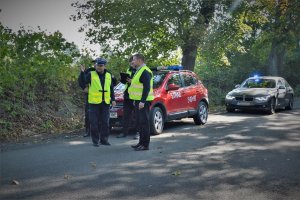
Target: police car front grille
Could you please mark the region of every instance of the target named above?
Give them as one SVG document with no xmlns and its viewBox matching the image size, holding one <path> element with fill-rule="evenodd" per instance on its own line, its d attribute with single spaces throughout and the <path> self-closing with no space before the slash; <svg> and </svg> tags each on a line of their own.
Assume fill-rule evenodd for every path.
<svg viewBox="0 0 300 200">
<path fill-rule="evenodd" d="M 245 96 L 238 96 L 234 98 L 237 100 L 240 101 L 253 101 L 253 97 Z"/>
</svg>

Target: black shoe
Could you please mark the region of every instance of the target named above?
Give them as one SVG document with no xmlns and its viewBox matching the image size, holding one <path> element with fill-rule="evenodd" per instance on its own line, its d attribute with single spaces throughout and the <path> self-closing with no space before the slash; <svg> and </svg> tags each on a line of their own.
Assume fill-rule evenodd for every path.
<svg viewBox="0 0 300 200">
<path fill-rule="evenodd" d="M 101 141 L 100 143 L 103 145 L 108 145 L 106 146 L 111 145 L 108 141 Z"/>
<path fill-rule="evenodd" d="M 86 133 L 86 134 L 82 136 L 84 137 L 90 137 L 90 134 Z"/>
<path fill-rule="evenodd" d="M 93 143 L 94 148 L 95 147 L 99 147 L 99 144 L 95 143 Z"/>
<path fill-rule="evenodd" d="M 131 145 L 132 148 L 137 148 L 142 145 L 139 144 L 139 143 L 135 145 Z"/>
<path fill-rule="evenodd" d="M 126 134 L 122 133 L 121 133 L 116 137 L 118 138 L 122 138 L 128 136 Z"/>
<path fill-rule="evenodd" d="M 135 148 L 136 151 L 142 151 L 149 150 L 149 147 L 146 147 L 142 145 L 138 146 L 140 147 Z"/>
</svg>

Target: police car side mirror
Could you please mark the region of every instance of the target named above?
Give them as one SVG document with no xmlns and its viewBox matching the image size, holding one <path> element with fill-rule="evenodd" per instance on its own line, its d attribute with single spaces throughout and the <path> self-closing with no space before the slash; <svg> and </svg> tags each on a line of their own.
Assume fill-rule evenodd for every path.
<svg viewBox="0 0 300 200">
<path fill-rule="evenodd" d="M 240 86 L 240 84 L 238 84 L 234 86 L 236 87 L 234 88 L 239 88 Z"/>
<path fill-rule="evenodd" d="M 180 87 L 178 85 L 174 84 L 169 84 L 167 87 L 168 92 L 169 91 L 178 90 Z"/>
</svg>

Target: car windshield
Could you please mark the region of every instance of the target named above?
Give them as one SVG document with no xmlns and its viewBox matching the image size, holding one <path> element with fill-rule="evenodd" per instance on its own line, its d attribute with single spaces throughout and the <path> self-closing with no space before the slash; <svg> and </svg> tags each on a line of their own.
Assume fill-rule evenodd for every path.
<svg viewBox="0 0 300 200">
<path fill-rule="evenodd" d="M 155 73 L 154 71 L 154 76 L 153 87 L 154 89 L 160 87 L 162 83 L 165 78 L 167 73 L 165 72 L 157 72 Z"/>
<path fill-rule="evenodd" d="M 265 79 L 261 78 L 257 78 L 255 79 L 248 79 L 244 82 L 242 83 L 241 88 L 275 88 L 276 86 L 276 81 L 272 79 Z"/>
<path fill-rule="evenodd" d="M 124 91 L 125 89 L 125 84 L 124 84 L 120 82 L 114 87 L 115 92 L 116 91 Z"/>
<path fill-rule="evenodd" d="M 160 86 L 165 78 L 167 73 L 163 72 L 154 72 L 154 76 L 153 87 L 154 89 L 160 87 Z M 125 87 L 126 85 L 120 82 L 114 87 L 114 91 L 124 91 L 125 89 Z"/>
</svg>

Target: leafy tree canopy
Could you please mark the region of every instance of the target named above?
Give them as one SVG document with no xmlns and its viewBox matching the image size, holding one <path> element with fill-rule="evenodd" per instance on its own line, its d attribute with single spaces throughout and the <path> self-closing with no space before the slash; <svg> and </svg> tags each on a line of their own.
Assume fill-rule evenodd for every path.
<svg viewBox="0 0 300 200">
<path fill-rule="evenodd" d="M 215 0 L 170 0 L 166 1 L 150 0 L 141 1 L 139 0 L 118 0 L 114 1 L 97 0 L 95 1 L 88 1 L 84 3 L 77 2 L 71 5 L 76 7 L 78 12 L 77 15 L 70 17 L 74 20 L 78 20 L 87 19 L 87 24 L 82 27 L 81 31 L 87 30 L 87 35 L 93 43 L 100 43 L 104 52 L 108 52 L 119 53 L 129 55 L 135 52 L 140 52 L 146 55 L 148 59 L 153 60 L 157 59 L 157 57 L 168 58 L 170 53 L 180 47 L 183 53 L 182 64 L 188 69 L 193 69 L 194 67 L 197 49 L 210 21 L 214 15 L 215 5 Z"/>
</svg>

